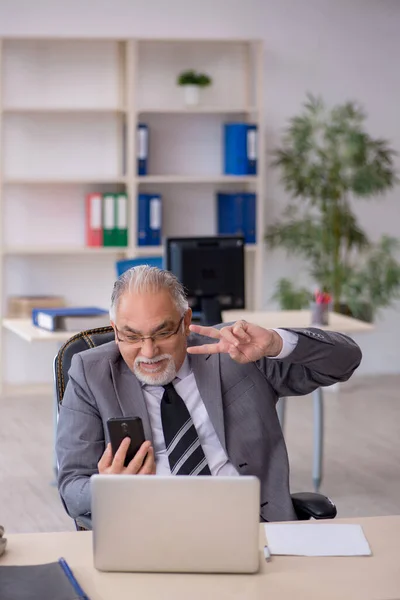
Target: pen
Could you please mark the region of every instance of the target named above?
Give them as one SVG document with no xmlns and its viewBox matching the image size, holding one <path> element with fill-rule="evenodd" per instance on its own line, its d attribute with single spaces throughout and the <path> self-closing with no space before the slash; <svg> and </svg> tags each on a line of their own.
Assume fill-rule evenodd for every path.
<svg viewBox="0 0 400 600">
<path fill-rule="evenodd" d="M 89 600 L 88 596 L 85 593 L 80 586 L 78 582 L 74 576 L 71 569 L 64 558 L 60 557 L 58 561 L 66 576 L 73 587 L 76 594 L 78 595 L 79 599 L 85 600 Z"/>
<path fill-rule="evenodd" d="M 265 560 L 266 562 L 270 562 L 271 558 L 271 554 L 268 546 L 266 544 L 264 547 L 264 554 Z"/>
</svg>

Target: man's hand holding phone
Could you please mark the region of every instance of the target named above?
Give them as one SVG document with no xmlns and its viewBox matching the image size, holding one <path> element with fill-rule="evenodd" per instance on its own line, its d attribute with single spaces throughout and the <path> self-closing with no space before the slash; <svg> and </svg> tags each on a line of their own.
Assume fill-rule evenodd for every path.
<svg viewBox="0 0 400 600">
<path fill-rule="evenodd" d="M 127 452 L 131 442 L 131 438 L 127 437 L 121 443 L 113 458 L 111 443 L 109 443 L 98 464 L 98 469 L 100 474 L 125 474 L 154 475 L 156 472 L 156 467 L 153 448 L 150 441 L 144 441 L 135 455 L 125 468 L 124 464 Z"/>
</svg>

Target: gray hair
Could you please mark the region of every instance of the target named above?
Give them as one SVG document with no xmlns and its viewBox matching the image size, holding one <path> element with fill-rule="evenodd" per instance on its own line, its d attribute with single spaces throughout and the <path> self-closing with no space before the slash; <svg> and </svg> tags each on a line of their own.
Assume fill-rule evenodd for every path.
<svg viewBox="0 0 400 600">
<path fill-rule="evenodd" d="M 127 292 L 131 293 L 134 292 L 140 293 L 147 292 L 157 292 L 163 290 L 167 290 L 170 294 L 173 301 L 182 317 L 189 307 L 184 288 L 175 275 L 168 271 L 146 265 L 140 265 L 127 270 L 115 281 L 111 297 L 110 320 L 115 321 L 118 304 L 122 295 Z"/>
</svg>

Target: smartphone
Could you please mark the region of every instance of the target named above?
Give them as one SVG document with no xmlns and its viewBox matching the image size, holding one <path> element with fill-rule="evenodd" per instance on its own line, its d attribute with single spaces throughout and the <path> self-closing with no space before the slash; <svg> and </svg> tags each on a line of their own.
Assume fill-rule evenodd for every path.
<svg viewBox="0 0 400 600">
<path fill-rule="evenodd" d="M 128 436 L 131 440 L 130 445 L 127 451 L 124 466 L 126 467 L 134 457 L 145 440 L 145 436 L 142 421 L 140 417 L 130 417 L 126 418 L 122 417 L 112 418 L 107 420 L 107 424 L 113 455 L 114 456 L 123 440 Z"/>
</svg>

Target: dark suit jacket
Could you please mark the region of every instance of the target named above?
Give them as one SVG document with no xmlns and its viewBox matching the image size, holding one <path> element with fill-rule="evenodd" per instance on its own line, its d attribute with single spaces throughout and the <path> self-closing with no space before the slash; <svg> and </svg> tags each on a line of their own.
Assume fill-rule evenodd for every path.
<svg viewBox="0 0 400 600">
<path fill-rule="evenodd" d="M 286 448 L 276 411 L 276 403 L 279 397 L 309 394 L 319 387 L 347 380 L 360 363 L 361 351 L 354 341 L 341 334 L 310 328 L 294 331 L 300 336 L 296 348 L 287 358 L 280 360 L 264 358 L 256 362 L 243 365 L 237 364 L 227 354 L 191 355 L 190 360 L 200 394 L 219 439 L 229 458 L 240 474 L 257 476 L 261 483 L 260 516 L 267 521 L 291 520 L 296 518 L 289 493 L 289 468 Z M 138 416 L 142 419 L 147 440 L 153 439 L 145 401 L 140 384 L 123 360 L 115 343 L 111 342 L 75 355 L 69 373 L 69 380 L 60 410 L 56 445 L 59 464 L 59 490 L 69 513 L 74 518 L 90 514 L 91 506 L 89 481 L 91 475 L 97 472 L 97 464 L 108 440 L 106 422 L 110 417 L 125 416 Z M 209 343 L 211 339 L 192 334 L 188 339 L 188 346 Z"/>
</svg>

